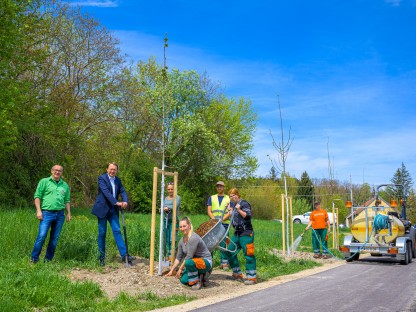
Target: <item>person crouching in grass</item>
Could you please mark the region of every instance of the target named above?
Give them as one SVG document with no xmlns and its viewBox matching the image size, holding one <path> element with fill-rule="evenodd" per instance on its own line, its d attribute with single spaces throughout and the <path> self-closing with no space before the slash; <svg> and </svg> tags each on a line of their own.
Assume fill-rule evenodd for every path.
<svg viewBox="0 0 416 312">
<path fill-rule="evenodd" d="M 182 284 L 190 286 L 192 290 L 199 290 L 203 284 L 205 272 L 206 273 L 212 269 L 212 259 L 211 254 L 200 236 L 193 232 L 192 223 L 188 217 L 185 217 L 180 220 L 179 228 L 183 235 L 179 243 L 176 258 L 170 270 L 165 276 L 172 276 L 176 267 L 182 262 L 176 274 Z"/>
</svg>

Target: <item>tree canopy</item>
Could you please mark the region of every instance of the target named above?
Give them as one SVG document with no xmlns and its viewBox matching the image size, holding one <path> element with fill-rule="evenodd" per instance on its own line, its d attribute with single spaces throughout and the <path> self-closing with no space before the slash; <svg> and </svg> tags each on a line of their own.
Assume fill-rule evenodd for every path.
<svg viewBox="0 0 416 312">
<path fill-rule="evenodd" d="M 225 96 L 219 84 L 211 81 L 207 74 L 194 71 L 169 70 L 154 58 L 131 63 L 120 52 L 118 39 L 92 17 L 62 1 L 43 0 L 39 1 L 2 1 L 0 39 L 0 69 L 2 93 L 0 97 L 0 142 L 3 146 L 0 157 L 14 174 L 1 172 L 0 177 L 6 183 L 0 194 L 2 202 L 12 204 L 30 202 L 38 180 L 48 174 L 53 164 L 58 163 L 64 166 L 65 178 L 70 185 L 74 205 L 91 205 L 97 191 L 96 176 L 104 171 L 109 160 L 120 163 L 120 173 L 130 194 L 131 207 L 138 211 L 148 212 L 151 206 L 152 178 L 153 166 L 161 166 L 163 150 L 165 154 L 166 170 L 179 172 L 181 191 L 193 201 L 193 210 L 203 207 L 204 196 L 216 179 L 236 178 L 254 174 L 258 161 L 251 155 L 252 143 L 257 117 L 249 100 L 242 98 L 236 99 Z"/>
</svg>

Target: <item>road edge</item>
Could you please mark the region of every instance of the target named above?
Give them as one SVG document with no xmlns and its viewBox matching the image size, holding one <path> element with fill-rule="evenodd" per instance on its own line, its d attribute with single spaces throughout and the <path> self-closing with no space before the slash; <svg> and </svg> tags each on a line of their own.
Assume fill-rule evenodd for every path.
<svg viewBox="0 0 416 312">
<path fill-rule="evenodd" d="M 238 289 L 232 293 L 228 293 L 211 297 L 199 299 L 194 300 L 190 302 L 175 306 L 171 306 L 159 309 L 152 310 L 152 311 L 163 312 L 180 312 L 191 311 L 195 309 L 203 307 L 247 294 L 251 293 L 265 289 L 301 278 L 309 276 L 323 272 L 337 267 L 345 264 L 346 262 L 343 260 L 338 260 L 335 262 L 329 263 L 322 266 L 309 269 L 292 274 L 277 277 L 265 282 L 260 283 L 253 285 L 242 287 Z"/>
</svg>

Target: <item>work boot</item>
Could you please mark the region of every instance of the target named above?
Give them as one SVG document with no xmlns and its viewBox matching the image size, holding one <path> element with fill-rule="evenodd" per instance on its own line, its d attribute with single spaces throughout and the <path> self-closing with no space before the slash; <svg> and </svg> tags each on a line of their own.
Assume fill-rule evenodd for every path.
<svg viewBox="0 0 416 312">
<path fill-rule="evenodd" d="M 191 290 L 200 290 L 201 289 L 201 285 L 199 281 L 198 283 L 191 286 Z"/>
<path fill-rule="evenodd" d="M 221 268 L 226 271 L 230 270 L 229 269 L 229 268 L 228 264 L 225 263 L 221 265 Z"/>
<path fill-rule="evenodd" d="M 244 285 L 252 285 L 256 284 L 256 281 L 253 279 L 247 279 L 245 280 L 244 281 Z"/>
<path fill-rule="evenodd" d="M 243 282 L 243 275 L 241 274 L 233 273 L 232 275 L 232 279 L 233 278 L 238 281 Z"/>
<path fill-rule="evenodd" d="M 105 266 L 105 260 L 103 259 L 99 259 L 100 265 L 101 266 Z"/>
<path fill-rule="evenodd" d="M 204 274 L 204 281 L 208 281 L 209 278 L 212 272 L 212 269 L 210 270 Z"/>
</svg>

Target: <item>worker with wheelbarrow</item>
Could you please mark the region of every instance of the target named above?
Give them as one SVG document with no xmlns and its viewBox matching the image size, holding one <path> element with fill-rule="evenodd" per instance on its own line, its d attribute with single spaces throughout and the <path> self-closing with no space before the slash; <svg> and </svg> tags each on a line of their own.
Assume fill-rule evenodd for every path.
<svg viewBox="0 0 416 312">
<path fill-rule="evenodd" d="M 312 226 L 313 231 L 312 236 L 312 242 L 314 254 L 314 258 L 321 258 L 321 244 L 322 246 L 322 259 L 329 259 L 328 253 L 327 238 L 330 231 L 330 222 L 327 211 L 321 208 L 319 200 L 314 203 L 315 210 L 310 214 L 310 219 L 309 223 L 305 229 L 306 231 Z"/>
<path fill-rule="evenodd" d="M 254 233 L 251 221 L 252 213 L 250 204 L 240 196 L 239 192 L 236 188 L 232 188 L 229 193 L 229 195 L 231 202 L 228 209 L 228 218 L 232 220 L 231 223 L 234 228 L 234 235 L 231 240 L 236 246 L 235 251 L 231 252 L 232 251 L 225 252 L 232 270 L 233 271 L 232 275 L 234 279 L 244 282 L 245 285 L 251 285 L 255 284 L 257 280 L 256 271 L 256 260 L 254 252 Z M 246 261 L 246 280 L 243 279 L 243 275 L 240 268 L 240 264 L 237 255 L 242 248 Z"/>
<path fill-rule="evenodd" d="M 212 257 L 206 245 L 199 235 L 194 232 L 190 219 L 187 217 L 180 219 L 179 228 L 183 235 L 179 243 L 176 258 L 170 270 L 166 275 L 169 276 L 173 276 L 175 268 L 180 264 L 181 264 L 175 276 L 179 278 L 182 284 L 190 286 L 192 290 L 198 290 L 203 286 L 204 280 L 204 275 L 212 269 Z"/>
</svg>

